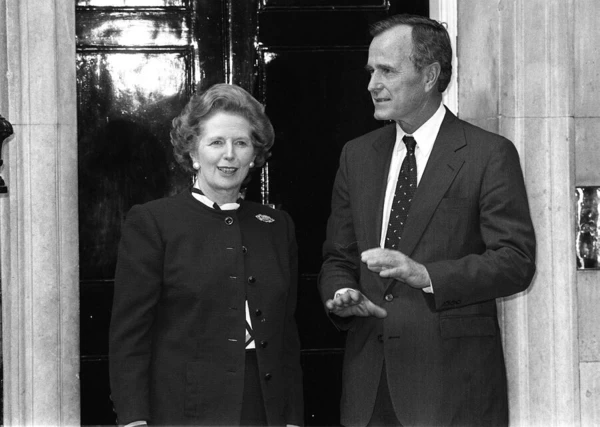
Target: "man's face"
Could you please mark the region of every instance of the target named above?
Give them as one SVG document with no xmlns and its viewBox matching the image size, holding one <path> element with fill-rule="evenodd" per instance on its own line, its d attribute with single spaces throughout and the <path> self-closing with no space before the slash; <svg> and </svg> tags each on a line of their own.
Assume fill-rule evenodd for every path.
<svg viewBox="0 0 600 427">
<path fill-rule="evenodd" d="M 424 71 L 418 72 L 410 58 L 412 50 L 412 26 L 401 25 L 385 31 L 374 38 L 371 43 L 369 49 L 368 62 L 366 68 L 371 75 L 368 87 L 375 107 L 374 117 L 379 120 L 393 120 L 399 122 L 404 129 L 410 129 L 410 125 L 420 121 L 429 95 L 426 89 L 426 79 Z M 404 122 L 407 126 L 402 126 Z"/>
</svg>

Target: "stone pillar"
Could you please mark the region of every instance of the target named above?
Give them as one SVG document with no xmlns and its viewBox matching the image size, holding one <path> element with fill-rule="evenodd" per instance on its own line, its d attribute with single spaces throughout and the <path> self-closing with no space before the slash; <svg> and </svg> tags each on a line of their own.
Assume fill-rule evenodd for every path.
<svg viewBox="0 0 600 427">
<path fill-rule="evenodd" d="M 77 157 L 75 41 L 75 2 L 71 0 L 6 0 L 1 3 L 0 20 L 0 112 L 13 124 L 14 136 L 5 146 L 3 175 L 8 185 L 8 194 L 0 197 L 0 216 L 4 384 L 4 425 L 62 426 L 79 424 L 79 339 Z"/>
<path fill-rule="evenodd" d="M 573 106 L 573 2 L 553 0 L 459 0 L 459 107 L 462 118 L 504 135 L 513 141 L 520 152 L 538 244 L 537 273 L 531 286 L 526 292 L 506 299 L 500 303 L 502 325 L 509 384 L 510 416 L 511 426 L 580 426 L 578 354 L 577 297 L 576 293 L 574 176 L 575 142 L 572 110 Z"/>
</svg>

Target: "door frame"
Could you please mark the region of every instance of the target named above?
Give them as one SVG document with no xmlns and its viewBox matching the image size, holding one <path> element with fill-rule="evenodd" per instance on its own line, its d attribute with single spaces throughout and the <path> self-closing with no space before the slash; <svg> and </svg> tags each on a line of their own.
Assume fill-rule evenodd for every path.
<svg viewBox="0 0 600 427">
<path fill-rule="evenodd" d="M 452 46 L 452 57 L 453 71 L 450 84 L 443 95 L 443 102 L 455 115 L 459 116 L 457 71 L 458 69 L 457 46 L 458 20 L 457 0 L 429 0 L 430 18 L 446 23 Z"/>
</svg>

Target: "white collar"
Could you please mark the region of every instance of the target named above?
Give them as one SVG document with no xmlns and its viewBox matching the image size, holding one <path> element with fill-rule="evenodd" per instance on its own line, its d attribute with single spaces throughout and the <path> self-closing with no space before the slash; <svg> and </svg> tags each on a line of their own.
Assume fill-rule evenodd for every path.
<svg viewBox="0 0 600 427">
<path fill-rule="evenodd" d="M 220 205 L 210 199 L 205 195 L 192 192 L 192 196 L 210 208 L 215 209 L 214 206 L 217 205 L 222 210 L 236 210 L 239 208 L 240 204 L 236 202 L 227 203 Z M 194 185 L 194 187 L 200 190 L 198 186 Z"/>
<path fill-rule="evenodd" d="M 443 103 L 440 103 L 440 105 L 434 114 L 412 134 L 421 152 L 427 156 L 428 156 L 432 149 L 437 136 L 446 113 L 446 110 Z M 396 141 L 402 141 L 402 139 L 405 135 L 409 135 L 400 126 L 396 121 L 396 128 L 397 134 Z M 404 143 L 400 144 L 397 143 L 396 146 L 402 148 L 404 147 Z"/>
</svg>

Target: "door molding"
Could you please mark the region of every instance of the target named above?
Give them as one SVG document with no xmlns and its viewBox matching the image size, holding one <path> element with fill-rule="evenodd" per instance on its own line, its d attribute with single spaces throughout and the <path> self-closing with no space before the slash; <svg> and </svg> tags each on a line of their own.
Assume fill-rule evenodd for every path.
<svg viewBox="0 0 600 427">
<path fill-rule="evenodd" d="M 451 41 L 453 51 L 452 55 L 453 71 L 450 84 L 443 95 L 443 102 L 452 112 L 458 116 L 459 111 L 458 107 L 458 87 L 457 72 L 458 68 L 457 47 L 457 35 L 458 31 L 457 12 L 457 0 L 429 0 L 430 18 L 434 19 L 446 24 Z"/>
</svg>

